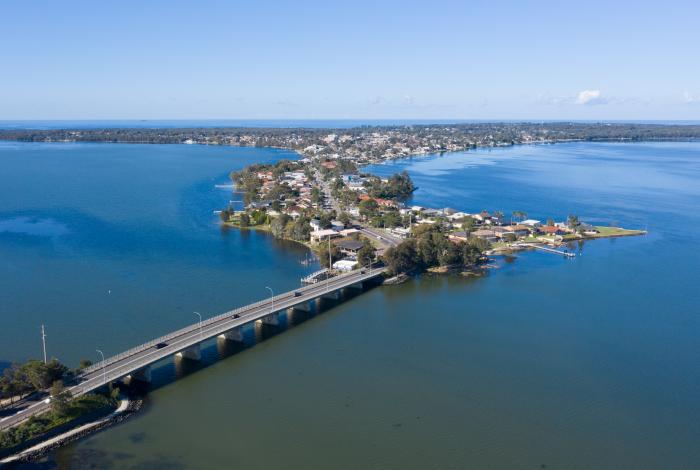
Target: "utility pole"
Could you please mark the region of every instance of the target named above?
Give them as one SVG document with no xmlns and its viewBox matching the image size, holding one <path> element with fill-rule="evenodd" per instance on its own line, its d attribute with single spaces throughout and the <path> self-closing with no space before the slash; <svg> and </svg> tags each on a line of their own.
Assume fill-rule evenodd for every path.
<svg viewBox="0 0 700 470">
<path fill-rule="evenodd" d="M 329 289 L 330 275 L 332 267 L 332 259 L 331 242 L 331 238 L 329 234 L 328 238 L 329 250 L 329 266 L 327 274 L 326 292 L 327 291 L 328 293 Z"/>
<path fill-rule="evenodd" d="M 42 343 L 43 347 L 43 351 L 44 363 L 47 364 L 47 358 L 46 343 L 45 339 L 46 339 L 45 329 L 43 323 L 41 326 Z"/>
</svg>

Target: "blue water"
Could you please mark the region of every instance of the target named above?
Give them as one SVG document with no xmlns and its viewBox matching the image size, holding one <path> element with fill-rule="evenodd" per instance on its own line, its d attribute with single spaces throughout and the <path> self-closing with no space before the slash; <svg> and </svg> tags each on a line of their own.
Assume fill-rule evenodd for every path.
<svg viewBox="0 0 700 470">
<path fill-rule="evenodd" d="M 306 269 L 297 262 L 307 254 L 299 247 L 275 241 L 260 233 L 221 229 L 213 211 L 227 206 L 232 190 L 215 186 L 229 184 L 228 173 L 253 162 L 295 157 L 285 151 L 170 145 L 54 144 L 1 143 L 0 148 L 0 288 L 2 327 L 0 331 L 0 360 L 19 360 L 39 356 L 41 344 L 38 334 L 40 325 L 46 323 L 49 353 L 73 365 L 81 358 L 95 359 L 96 347 L 110 354 L 196 320 L 193 310 L 210 316 L 264 295 L 268 291 L 255 281 L 263 279 L 274 287 L 294 287 Z"/>
<path fill-rule="evenodd" d="M 213 343 L 208 349 L 228 358 L 166 384 L 150 393 L 145 411 L 127 422 L 54 453 L 50 459 L 62 468 L 318 468 L 659 469 L 694 469 L 700 459 L 700 319 L 699 264 L 700 143 L 577 144 L 526 146 L 415 158 L 370 168 L 381 175 L 408 169 L 419 187 L 413 203 L 466 210 L 522 210 L 540 220 L 576 213 L 587 222 L 648 229 L 647 236 L 593 241 L 573 248 L 581 255 L 572 260 L 542 253 L 522 253 L 515 260 L 499 259 L 486 278 L 472 279 L 426 275 L 399 286 L 377 288 L 317 314 L 287 331 L 231 355 Z M 285 152 L 217 147 L 91 144 L 3 144 L 0 148 L 0 296 L 0 361 L 39 355 L 38 324 L 48 323 L 50 352 L 69 362 L 102 346 L 112 351 L 193 320 L 192 310 L 216 312 L 266 295 L 265 285 L 288 288 L 307 270 L 297 262 L 305 253 L 293 245 L 280 245 L 263 234 L 220 231 L 211 212 L 230 196 L 213 185 L 226 181 L 227 172 L 251 161 L 280 159 Z"/>
</svg>

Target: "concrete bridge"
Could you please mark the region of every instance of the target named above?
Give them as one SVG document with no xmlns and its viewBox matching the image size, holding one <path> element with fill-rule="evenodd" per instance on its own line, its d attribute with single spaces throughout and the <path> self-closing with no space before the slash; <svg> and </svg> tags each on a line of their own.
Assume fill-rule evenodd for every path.
<svg viewBox="0 0 700 470">
<path fill-rule="evenodd" d="M 67 388 L 76 397 L 97 389 L 111 382 L 119 380 L 131 381 L 135 380 L 150 381 L 150 368 L 152 364 L 173 356 L 195 360 L 200 360 L 201 343 L 216 337 L 233 341 L 243 341 L 242 329 L 245 325 L 258 321 L 268 324 L 278 325 L 279 315 L 289 309 L 311 311 L 311 302 L 323 297 L 339 298 L 339 291 L 343 289 L 363 289 L 363 283 L 373 280 L 383 275 L 387 268 L 365 268 L 334 277 L 244 306 L 186 327 L 150 341 L 108 358 L 85 369 L 77 379 L 77 383 Z M 0 421 L 0 430 L 4 430 L 45 411 L 50 407 L 50 403 L 40 401 Z"/>
</svg>

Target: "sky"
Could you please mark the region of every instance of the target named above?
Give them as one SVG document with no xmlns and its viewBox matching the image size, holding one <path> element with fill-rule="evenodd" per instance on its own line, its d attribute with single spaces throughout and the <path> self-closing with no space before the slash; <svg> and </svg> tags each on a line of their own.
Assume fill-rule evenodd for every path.
<svg viewBox="0 0 700 470">
<path fill-rule="evenodd" d="M 0 120 L 62 119 L 495 119 L 700 120 L 700 2 L 696 1 L 469 1 L 379 1 L 215 1 L 107 1 L 1 0 L 0 5 Z"/>
</svg>

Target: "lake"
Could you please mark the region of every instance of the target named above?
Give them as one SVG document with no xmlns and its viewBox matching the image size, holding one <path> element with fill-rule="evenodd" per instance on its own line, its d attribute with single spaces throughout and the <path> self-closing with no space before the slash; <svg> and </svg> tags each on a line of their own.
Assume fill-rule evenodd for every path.
<svg viewBox="0 0 700 470">
<path fill-rule="evenodd" d="M 647 236 L 593 241 L 575 247 L 581 255 L 572 260 L 544 253 L 520 253 L 515 260 L 499 258 L 485 279 L 426 275 L 399 286 L 376 288 L 337 305 L 329 302 L 312 315 L 289 318 L 287 331 L 258 328 L 247 332 L 246 348 L 211 343 L 204 353 L 206 368 L 162 366 L 142 413 L 128 421 L 55 452 L 48 464 L 66 468 L 203 468 L 240 466 L 248 468 L 489 469 L 694 468 L 700 458 L 700 360 L 699 262 L 700 143 L 611 144 L 574 143 L 503 148 L 411 158 L 369 168 L 379 175 L 408 170 L 418 187 L 413 204 L 466 210 L 526 211 L 529 217 L 542 220 L 576 214 L 585 222 L 648 229 Z M 193 310 L 212 315 L 267 295 L 266 285 L 280 291 L 296 287 L 299 277 L 315 268 L 300 263 L 307 253 L 298 245 L 275 241 L 265 234 L 221 229 L 213 212 L 232 198 L 225 187 L 228 172 L 250 163 L 294 156 L 279 150 L 171 145 L 65 144 L 2 143 L 0 183 L 0 360 L 12 361 L 41 355 L 40 324 L 47 325 L 49 353 L 73 365 L 82 357 L 96 359 L 96 347 L 111 353 L 196 320 Z"/>
</svg>

